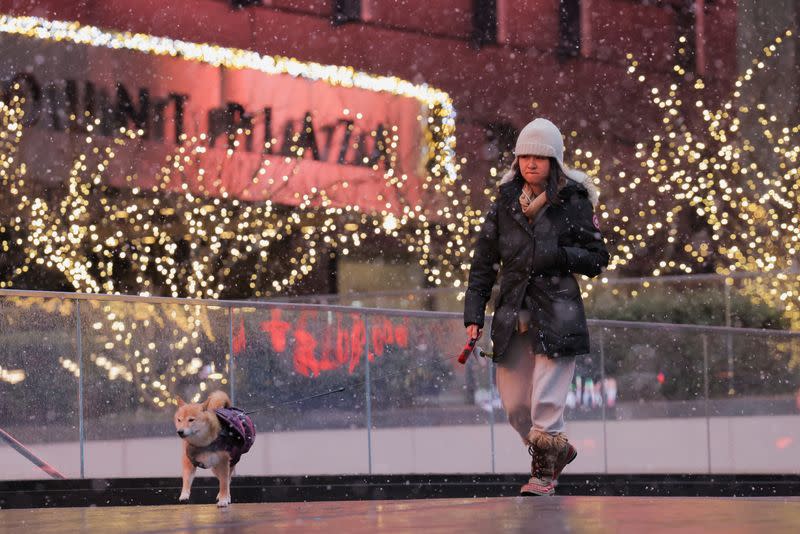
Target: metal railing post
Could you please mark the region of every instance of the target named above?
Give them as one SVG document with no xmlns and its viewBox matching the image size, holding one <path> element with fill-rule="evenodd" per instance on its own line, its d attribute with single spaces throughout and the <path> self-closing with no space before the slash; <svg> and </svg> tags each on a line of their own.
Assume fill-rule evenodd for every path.
<svg viewBox="0 0 800 534">
<path fill-rule="evenodd" d="M 711 472 L 711 435 L 710 431 L 709 392 L 709 372 L 708 349 L 708 339 L 706 334 L 701 334 L 703 349 L 703 371 L 704 393 L 704 407 L 706 423 L 707 453 L 707 468 L 709 475 Z"/>
<path fill-rule="evenodd" d="M 233 305 L 228 308 L 229 312 L 229 327 L 228 331 L 229 337 L 229 362 L 228 366 L 229 372 L 230 396 L 231 402 L 236 407 L 235 370 L 235 367 L 233 345 Z"/>
<path fill-rule="evenodd" d="M 369 348 L 369 322 L 368 315 L 364 314 L 365 342 L 364 352 L 365 370 L 365 391 L 366 413 L 367 444 L 368 450 L 368 473 L 372 475 L 372 449 L 371 430 L 372 424 L 371 401 L 371 386 L 370 371 Z"/>
<path fill-rule="evenodd" d="M 488 363 L 488 370 L 489 387 L 490 397 L 489 413 L 490 433 L 491 461 L 491 472 L 496 474 L 496 454 L 495 431 L 495 421 L 494 408 L 496 391 L 494 378 L 495 374 L 495 368 L 493 363 Z"/>
<path fill-rule="evenodd" d="M 40 458 L 31 451 L 10 434 L 1 428 L 0 429 L 0 440 L 1 440 L 9 445 L 19 453 L 54 479 L 64 479 L 67 478 L 56 469 Z"/>
<path fill-rule="evenodd" d="M 726 333 L 726 349 L 728 369 L 728 396 L 733 395 L 735 391 L 734 382 L 734 362 L 732 337 L 730 333 Z M 730 285 L 727 278 L 723 280 L 724 288 L 725 312 L 725 327 L 731 327 L 731 294 Z"/>
<path fill-rule="evenodd" d="M 604 467 L 604 473 L 608 474 L 608 461 L 607 438 L 607 426 L 606 403 L 607 396 L 605 378 L 605 364 L 603 327 L 601 328 L 599 338 L 601 381 L 601 390 L 603 393 L 601 401 L 601 412 L 602 416 Z"/>
<path fill-rule="evenodd" d="M 80 478 L 85 478 L 85 441 L 84 386 L 84 368 L 82 344 L 82 332 L 80 308 L 81 300 L 75 300 L 76 328 L 76 348 L 79 374 L 78 389 L 78 410 L 79 424 L 78 428 L 79 434 Z"/>
</svg>

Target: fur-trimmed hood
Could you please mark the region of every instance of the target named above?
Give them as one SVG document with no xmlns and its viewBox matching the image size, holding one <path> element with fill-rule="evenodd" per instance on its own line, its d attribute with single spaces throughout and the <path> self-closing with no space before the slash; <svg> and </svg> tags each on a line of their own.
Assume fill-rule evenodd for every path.
<svg viewBox="0 0 800 534">
<path fill-rule="evenodd" d="M 591 177 L 584 172 L 561 165 L 561 169 L 569 179 L 583 186 L 587 190 L 589 200 L 595 208 L 599 201 L 599 197 L 600 193 L 599 188 L 592 183 Z M 502 177 L 498 185 L 502 185 L 513 180 L 519 171 L 519 167 L 518 158 L 515 157 L 511 167 Z"/>
</svg>

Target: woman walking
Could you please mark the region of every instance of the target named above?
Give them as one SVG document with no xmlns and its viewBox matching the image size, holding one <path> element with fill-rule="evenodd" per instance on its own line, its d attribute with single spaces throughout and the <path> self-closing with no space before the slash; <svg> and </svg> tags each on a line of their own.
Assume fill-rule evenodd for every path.
<svg viewBox="0 0 800 534">
<path fill-rule="evenodd" d="M 499 271 L 501 280 L 491 330 L 498 391 L 511 425 L 520 434 L 532 457 L 531 478 L 521 489 L 523 495 L 552 495 L 559 474 L 578 454 L 564 434 L 564 412 L 566 397 L 575 371 L 575 356 L 589 352 L 589 335 L 580 289 L 573 274 L 595 277 L 608 265 L 609 257 L 592 208 L 597 203 L 598 193 L 585 174 L 566 167 L 563 162 L 564 144 L 558 128 L 549 120 L 538 118 L 524 127 L 516 141 L 514 162 L 500 182 L 497 198 L 487 213 L 474 249 L 464 310 L 464 321 L 469 338 L 479 339 L 482 333 L 486 306 Z"/>
</svg>

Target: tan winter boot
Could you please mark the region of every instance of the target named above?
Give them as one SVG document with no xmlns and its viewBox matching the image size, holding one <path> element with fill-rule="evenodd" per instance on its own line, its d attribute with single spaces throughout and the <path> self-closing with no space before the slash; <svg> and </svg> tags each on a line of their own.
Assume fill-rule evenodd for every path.
<svg viewBox="0 0 800 534">
<path fill-rule="evenodd" d="M 563 469 L 577 457 L 577 450 L 568 441 L 565 434 L 561 433 L 556 435 L 557 447 L 557 454 L 554 472 L 554 478 L 557 486 L 557 480 Z"/>
<path fill-rule="evenodd" d="M 533 495 L 538 496 L 553 495 L 555 486 L 555 469 L 559 451 L 563 447 L 562 443 L 566 441 L 562 434 L 553 435 L 536 430 L 531 430 L 528 439 L 529 445 L 528 450 L 532 457 L 531 470 L 531 477 L 528 482 L 522 486 L 520 491 L 521 495 Z"/>
</svg>

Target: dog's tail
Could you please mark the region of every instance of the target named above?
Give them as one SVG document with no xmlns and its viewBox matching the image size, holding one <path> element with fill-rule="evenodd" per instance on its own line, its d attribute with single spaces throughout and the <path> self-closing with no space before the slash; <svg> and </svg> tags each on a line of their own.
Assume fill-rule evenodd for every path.
<svg viewBox="0 0 800 534">
<path fill-rule="evenodd" d="M 232 404 L 227 394 L 224 391 L 218 390 L 211 393 L 207 399 L 204 404 L 204 409 L 209 410 L 215 410 L 219 408 L 230 408 Z"/>
</svg>

